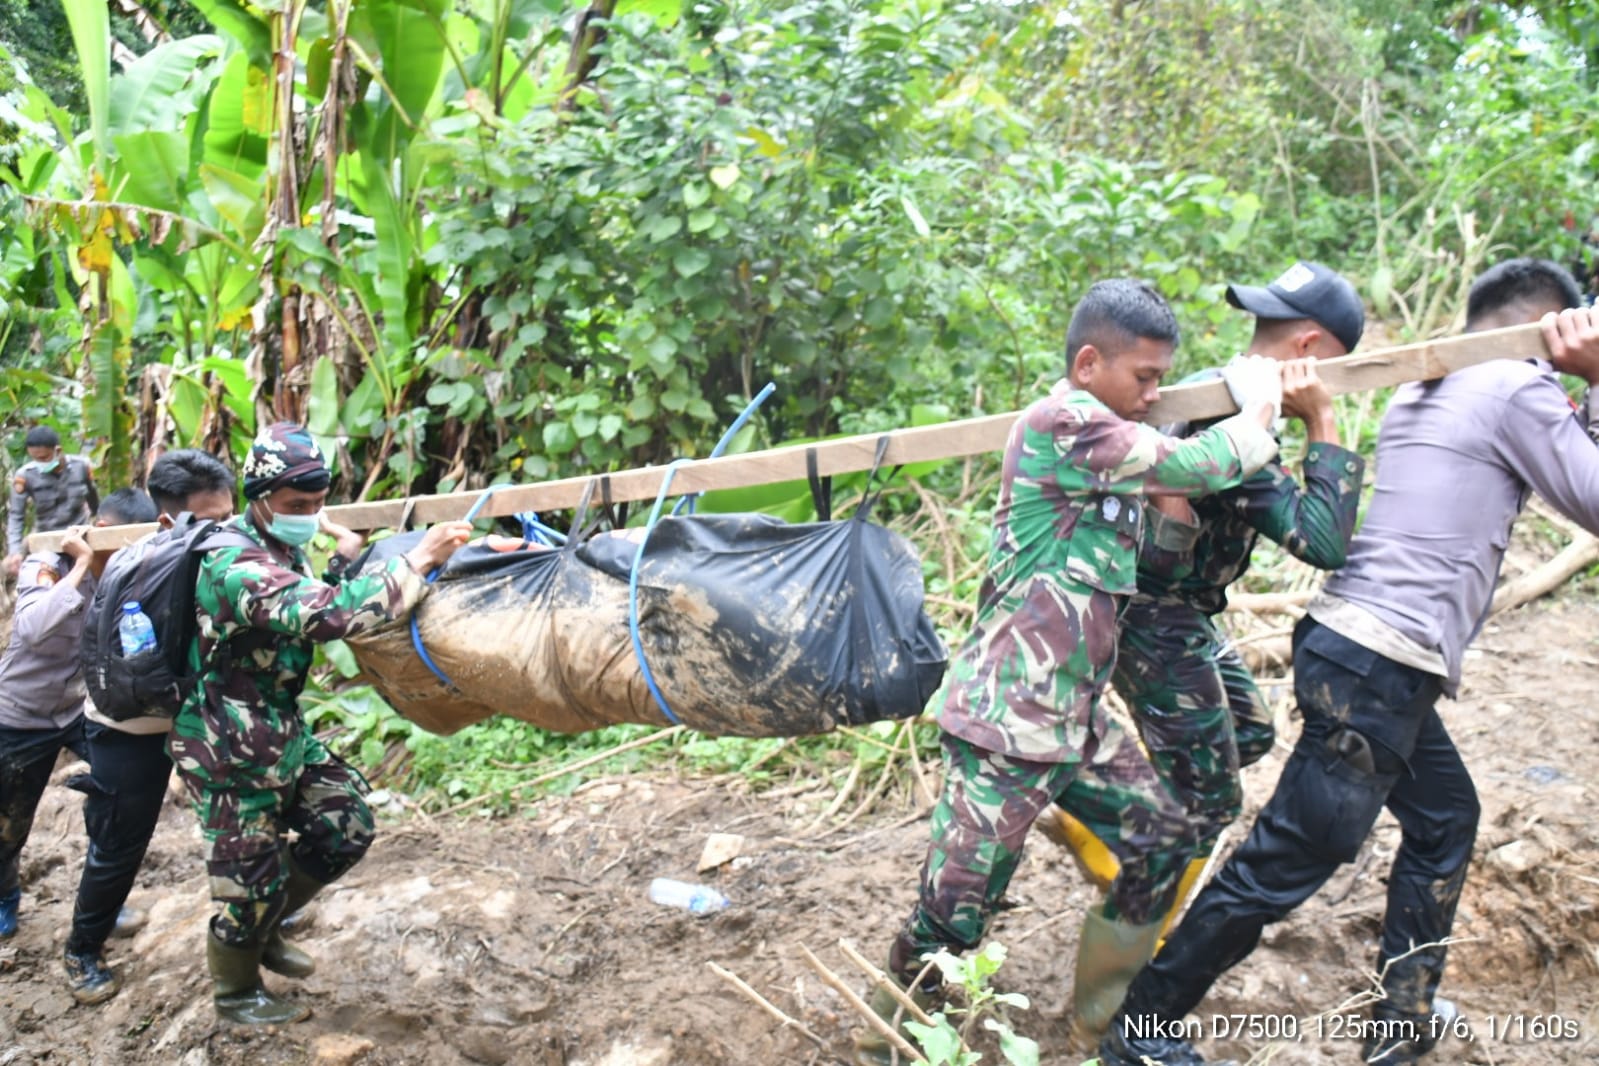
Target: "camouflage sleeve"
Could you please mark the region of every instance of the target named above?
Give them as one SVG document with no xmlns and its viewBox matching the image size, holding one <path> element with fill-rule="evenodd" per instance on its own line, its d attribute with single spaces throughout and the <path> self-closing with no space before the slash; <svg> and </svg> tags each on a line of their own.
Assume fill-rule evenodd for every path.
<svg viewBox="0 0 1599 1066">
<path fill-rule="evenodd" d="M 1272 463 L 1247 479 L 1239 488 L 1227 494 L 1227 501 L 1251 527 L 1284 547 L 1295 557 L 1320 569 L 1335 570 L 1343 566 L 1355 526 L 1365 463 L 1360 455 L 1328 442 L 1311 443 L 1303 461 L 1303 488 L 1280 463 Z"/>
<path fill-rule="evenodd" d="M 1138 495 L 1161 492 L 1202 497 L 1233 487 L 1275 455 L 1276 444 L 1270 433 L 1253 422 L 1234 416 L 1185 440 L 1170 437 L 1149 426 L 1124 420 L 1105 409 L 1077 407 L 1078 417 L 1056 428 L 1053 454 L 1056 480 L 1067 494 L 1099 494 Z"/>
<path fill-rule="evenodd" d="M 1599 396 L 1596 396 L 1597 389 L 1591 386 L 1585 394 L 1578 415 L 1590 439 L 1599 442 Z"/>
<path fill-rule="evenodd" d="M 1138 569 L 1170 579 L 1179 579 L 1191 574 L 1194 564 L 1194 551 L 1201 527 L 1167 515 L 1151 506 L 1145 510 L 1145 524 L 1139 547 Z"/>
<path fill-rule="evenodd" d="M 18 473 L 13 479 L 9 499 L 7 522 L 7 553 L 14 555 L 23 553 L 23 532 L 27 502 L 27 497 L 19 488 L 25 484 L 24 474 Z"/>
<path fill-rule="evenodd" d="M 263 548 L 224 548 L 208 553 L 205 566 L 210 581 L 202 581 L 196 592 L 202 609 L 227 616 L 236 626 L 261 629 L 320 642 L 350 637 L 404 615 L 420 601 L 427 587 L 403 556 L 391 559 L 381 567 L 335 585 L 319 581 L 278 564 Z"/>
</svg>

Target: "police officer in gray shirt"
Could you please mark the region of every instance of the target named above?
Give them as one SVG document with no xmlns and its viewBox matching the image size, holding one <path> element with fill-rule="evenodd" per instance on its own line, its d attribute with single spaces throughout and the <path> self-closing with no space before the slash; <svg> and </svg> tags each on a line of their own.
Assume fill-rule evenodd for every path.
<svg viewBox="0 0 1599 1066">
<path fill-rule="evenodd" d="M 79 526 L 70 529 L 60 551 L 30 554 L 21 566 L 10 641 L 0 659 L 0 940 L 16 934 L 20 905 L 20 855 L 32 826 L 34 814 L 62 748 L 86 757 L 84 726 L 85 690 L 81 675 L 79 647 L 86 609 L 92 599 L 97 574 L 110 554 L 92 552 Z M 110 495 L 101 509 L 98 525 L 150 522 L 157 516 L 153 502 L 141 490 L 127 489 Z"/>
<path fill-rule="evenodd" d="M 1549 359 L 1496 360 L 1396 390 L 1380 429 L 1375 494 L 1343 568 L 1331 578 L 1294 633 L 1295 695 L 1304 718 L 1301 737 L 1250 833 L 1198 897 L 1162 951 L 1136 976 L 1100 1050 L 1104 1066 L 1150 1063 L 1183 1066 L 1205 1062 L 1176 1025 L 1199 1004 L 1217 978 L 1252 952 L 1266 924 L 1282 919 L 1319 889 L 1342 863 L 1353 862 L 1384 806 L 1397 818 L 1403 834 L 1391 868 L 1377 964 L 1384 994 L 1358 1029 L 1364 1061 L 1407 1066 L 1431 1051 L 1447 1011 L 1436 995 L 1480 817 L 1475 786 L 1434 705 L 1442 695 L 1454 696 L 1465 648 L 1485 620 L 1512 524 L 1532 490 L 1590 532 L 1599 533 L 1599 433 L 1592 402 L 1574 410 L 1554 371 L 1599 384 L 1599 309 L 1587 309 L 1569 272 L 1547 260 L 1517 259 L 1494 266 L 1475 281 L 1468 297 L 1467 332 L 1542 321 Z"/>
<path fill-rule="evenodd" d="M 35 510 L 34 532 L 62 530 L 73 524 L 86 524 L 99 507 L 99 499 L 88 461 L 82 457 L 64 455 L 58 434 L 48 426 L 36 426 L 27 433 L 25 444 L 30 459 L 17 472 L 12 483 L 7 520 L 7 553 L 4 563 L 7 575 L 16 576 L 22 559 L 24 547 L 23 537 L 27 504 L 31 500 Z"/>
</svg>

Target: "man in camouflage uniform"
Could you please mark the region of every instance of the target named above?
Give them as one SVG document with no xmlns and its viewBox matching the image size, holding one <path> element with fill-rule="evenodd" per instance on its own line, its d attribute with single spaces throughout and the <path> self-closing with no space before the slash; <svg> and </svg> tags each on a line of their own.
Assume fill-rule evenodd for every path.
<svg viewBox="0 0 1599 1066">
<path fill-rule="evenodd" d="M 283 940 L 277 924 L 363 857 L 375 830 L 359 773 L 328 751 L 311 733 L 296 702 L 312 665 L 314 643 L 344 638 L 401 616 L 416 606 L 425 590 L 422 574 L 446 561 L 471 531 L 465 522 L 441 523 L 410 551 L 348 581 L 342 578 L 364 538 L 328 520 L 322 510 L 331 477 L 321 453 L 304 428 L 280 422 L 259 433 L 244 469 L 246 512 L 225 526 L 235 541 L 205 553 L 195 591 L 198 633 L 189 658 L 200 680 L 175 720 L 169 750 L 207 841 L 212 897 L 223 906 L 211 920 L 207 949 L 216 1009 L 225 1018 L 250 1025 L 302 1020 L 310 1010 L 272 995 L 261 983 L 260 966 L 288 976 L 306 976 L 315 966 L 309 957 Z M 338 542 L 324 581 L 315 580 L 303 548 L 321 529 Z M 290 828 L 299 835 L 291 849 L 284 840 Z"/>
<path fill-rule="evenodd" d="M 23 557 L 25 516 L 28 502 L 33 501 L 35 513 L 34 531 L 41 532 L 60 530 L 74 524 L 86 524 L 99 507 L 99 499 L 88 461 L 82 456 L 64 456 L 58 433 L 46 426 L 36 426 L 28 432 L 25 441 L 30 460 L 19 468 L 12 482 L 7 523 L 7 556 L 4 561 L 6 574 L 16 576 Z"/>
<path fill-rule="evenodd" d="M 1497 359 L 1396 388 L 1383 417 L 1375 461 L 1377 484 L 1362 528 L 1349 545 L 1347 563 L 1327 581 L 1294 630 L 1295 695 L 1304 721 L 1292 754 L 1246 836 L 1200 893 L 1160 953 L 1136 977 L 1099 1050 L 1103 1066 L 1200 1066 L 1207 1061 L 1184 1036 L 1183 1016 L 1198 1007 L 1218 979 L 1254 951 L 1266 925 L 1282 920 L 1356 858 L 1385 807 L 1402 830 L 1386 880 L 1386 903 L 1375 967 L 1383 995 L 1349 1031 L 1362 1037 L 1358 1061 L 1408 1066 L 1421 1060 L 1448 1029 L 1448 1012 L 1435 997 L 1473 849 L 1481 810 L 1471 777 L 1437 709 L 1440 696 L 1455 696 L 1468 646 L 1489 615 L 1510 528 L 1533 491 L 1586 530 L 1599 534 L 1599 406 L 1599 311 L 1581 306 L 1580 290 L 1565 269 L 1546 260 L 1516 259 L 1497 264 L 1476 278 L 1467 296 L 1467 333 L 1541 322 L 1548 359 Z M 1591 388 L 1578 413 L 1554 371 L 1581 376 Z"/>
<path fill-rule="evenodd" d="M 1236 486 L 1277 453 L 1270 429 L 1281 394 L 1277 364 L 1256 357 L 1237 360 L 1222 372 L 1242 412 L 1183 442 L 1137 422 L 1150 412 L 1177 339 L 1177 323 L 1164 299 L 1149 285 L 1122 278 L 1093 285 L 1075 310 L 1067 334 L 1068 378 L 1021 414 L 1007 442 L 991 550 L 972 633 L 953 658 L 944 689 L 934 700 L 943 734 L 945 790 L 932 815 L 930 847 L 921 872 L 919 903 L 890 949 L 889 971 L 905 988 L 917 981 L 924 953 L 976 947 L 1015 869 L 1030 825 L 1057 798 L 1116 850 L 1121 867 L 1105 901 L 1088 914 L 1083 941 L 1117 940 L 1115 952 L 1080 954 L 1076 982 L 1078 1019 L 1090 1032 L 1103 1027 L 1121 1000 L 1121 989 L 1148 956 L 1194 839 L 1183 809 L 1130 737 L 1098 707 L 1115 661 L 1117 612 L 1135 589 L 1136 555 L 1146 494 L 1206 495 Z M 874 1031 L 858 1042 L 858 1062 L 888 1062 L 888 1044 Z M 872 1003 L 880 1017 L 892 1018 L 897 1006 L 881 988 Z M 924 997 L 937 989 L 925 976 L 916 988 Z"/>
<path fill-rule="evenodd" d="M 1365 324 L 1362 303 L 1350 282 L 1322 264 L 1297 262 L 1267 287 L 1228 286 L 1228 302 L 1257 316 L 1249 351 L 1284 363 L 1284 411 L 1303 420 L 1308 440 L 1301 488 L 1280 461 L 1273 461 L 1238 486 L 1192 503 L 1175 497 L 1157 498 L 1141 545 L 1137 592 L 1122 615 L 1114 686 L 1127 702 L 1149 756 L 1183 801 L 1198 830 L 1198 843 L 1171 911 L 1175 914 L 1204 866 L 1222 830 L 1241 813 L 1242 792 L 1238 771 L 1265 756 L 1275 740 L 1271 717 L 1247 667 L 1213 620 L 1226 606 L 1226 588 L 1246 571 L 1258 536 L 1264 534 L 1307 563 L 1329 571 L 1342 566 L 1356 519 L 1365 461 L 1341 446 L 1330 393 L 1315 375 L 1315 359 L 1342 356 L 1357 345 Z M 1053 837 L 1067 839 L 1089 871 L 1107 880 L 1115 874 L 1115 859 L 1062 809 L 1040 823 Z M 1162 428 L 1183 437 L 1197 427 L 1181 424 Z M 1194 382 L 1216 376 L 1208 369 L 1185 379 Z"/>
</svg>

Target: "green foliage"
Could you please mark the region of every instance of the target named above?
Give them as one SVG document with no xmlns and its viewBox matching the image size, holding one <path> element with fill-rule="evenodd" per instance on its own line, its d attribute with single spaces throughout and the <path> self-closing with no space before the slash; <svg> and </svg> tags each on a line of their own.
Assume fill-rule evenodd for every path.
<svg viewBox="0 0 1599 1066">
<path fill-rule="evenodd" d="M 932 955 L 931 960 L 940 971 L 946 988 L 954 987 L 963 1004 L 931 1015 L 934 1024 L 929 1026 L 913 1021 L 904 1022 L 905 1028 L 917 1039 L 931 1066 L 971 1066 L 982 1059 L 982 1054 L 969 1050 L 969 1039 L 979 1026 L 996 1034 L 1004 1060 L 1014 1066 L 1038 1066 L 1040 1053 L 1037 1042 L 1014 1033 L 1003 1008 L 1026 1010 L 1031 1005 L 1025 996 L 1015 993 L 997 993 L 989 983 L 1005 961 L 1007 950 L 1001 942 L 993 941 L 980 950 L 960 957 L 943 949 Z M 951 1021 L 952 1017 L 961 1020 L 958 1027 Z"/>
<path fill-rule="evenodd" d="M 1057 0 L 1001 5 L 942 0 L 626 0 L 581 43 L 570 39 L 580 5 L 562 0 L 300 0 L 267 6 L 224 0 L 143 5 L 172 40 L 146 39 L 102 3 L 0 3 L 0 425 L 15 454 L 19 427 L 37 419 L 84 430 L 121 480 L 148 443 L 241 448 L 257 418 L 287 395 L 340 462 L 340 494 L 398 495 L 586 473 L 701 454 L 767 380 L 779 389 L 733 448 L 906 426 L 1019 407 L 1062 373 L 1061 340 L 1071 306 L 1093 280 L 1124 273 L 1152 277 L 1175 304 L 1184 332 L 1177 374 L 1241 348 L 1251 321 L 1223 304 L 1225 282 L 1267 279 L 1296 257 L 1322 258 L 1349 273 L 1399 334 L 1430 334 L 1456 315 L 1469 275 L 1505 253 L 1568 256 L 1599 202 L 1594 176 L 1599 22 L 1583 4 L 1344 0 L 1309 7 L 1280 0 Z M 493 790 L 637 732 L 561 738 L 499 720 L 445 739 L 425 736 L 353 689 L 312 695 L 320 725 L 348 734 L 364 762 L 442 794 Z M 880 510 L 918 536 L 939 609 L 973 602 L 989 526 L 991 462 L 906 471 Z M 791 752 L 877 766 L 885 736 L 797 743 L 772 760 L 768 743 L 679 739 L 669 758 L 684 767 L 771 774 Z M 703 506 L 810 515 L 807 487 L 789 484 L 706 499 Z M 1347 408 L 1350 437 L 1369 438 L 1377 418 L 1371 406 Z M 142 57 L 124 67 L 107 59 L 114 38 Z M 865 486 L 858 477 L 837 485 L 840 508 Z M 951 640 L 965 618 L 944 615 Z"/>
</svg>

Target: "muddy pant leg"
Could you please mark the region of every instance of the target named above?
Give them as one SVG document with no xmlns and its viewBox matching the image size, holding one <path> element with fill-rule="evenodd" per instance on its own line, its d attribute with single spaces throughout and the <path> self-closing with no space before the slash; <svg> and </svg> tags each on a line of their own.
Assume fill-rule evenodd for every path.
<svg viewBox="0 0 1599 1066">
<path fill-rule="evenodd" d="M 1353 861 L 1393 788 L 1415 743 L 1420 724 L 1439 694 L 1438 678 L 1393 662 L 1306 619 L 1296 631 L 1295 669 L 1296 695 L 1305 718 L 1305 727 L 1274 792 L 1244 841 L 1195 900 L 1175 933 L 1129 988 L 1125 1013 L 1175 1021 L 1194 1009 L 1218 977 L 1253 951 L 1264 925 L 1281 919 L 1316 891 L 1342 863 Z"/>
<path fill-rule="evenodd" d="M 1213 622 L 1208 622 L 1216 636 L 1213 656 L 1216 669 L 1222 681 L 1231 713 L 1239 767 L 1251 766 L 1265 756 L 1273 747 L 1276 737 L 1272 714 L 1257 686 L 1254 677 L 1230 639 L 1216 629 Z"/>
<path fill-rule="evenodd" d="M 1195 847 L 1195 835 L 1182 803 L 1163 781 L 1130 734 L 1114 721 L 1106 718 L 1085 751 L 1085 759 L 1059 797 L 1063 807 L 1082 822 L 1116 854 L 1120 866 L 1104 906 L 1105 918 L 1141 926 L 1160 918 L 1172 904 L 1180 876 Z"/>
<path fill-rule="evenodd" d="M 89 760 L 93 770 L 86 791 L 84 814 L 89 846 L 75 904 L 67 950 L 78 954 L 98 952 L 104 945 L 129 894 L 158 822 L 173 764 L 166 752 L 166 734 L 131 734 L 90 722 L 86 727 Z"/>
<path fill-rule="evenodd" d="M 1031 825 L 1073 772 L 1073 765 L 1012 759 L 973 746 L 947 734 L 943 737 L 944 791 L 931 816 L 931 841 L 921 872 L 919 901 L 910 919 L 891 947 L 890 966 L 907 983 L 922 968 L 922 954 L 944 948 L 959 952 L 976 946 L 982 939 L 994 909 L 1012 877 Z"/>
<path fill-rule="evenodd" d="M 375 827 L 372 814 L 363 798 L 368 790 L 362 775 L 317 744 L 300 776 L 294 797 L 284 814 L 288 824 L 297 831 L 299 838 L 293 849 L 293 858 L 302 871 L 324 884 L 334 881 L 362 858 L 373 840 Z"/>
<path fill-rule="evenodd" d="M 281 813 L 287 799 L 281 792 L 268 790 L 235 790 L 213 787 L 185 774 L 184 781 L 196 808 L 208 850 L 207 863 L 212 898 L 222 906 L 210 921 L 213 934 L 227 945 L 241 946 L 255 943 L 276 918 L 283 902 L 286 873 L 284 869 Z"/>
<path fill-rule="evenodd" d="M 63 747 L 77 748 L 81 743 L 82 719 L 63 729 L 28 730 L 0 728 L 0 896 L 9 895 L 20 887 L 20 854 L 31 831 L 36 809 L 47 786 L 57 758 Z"/>
<path fill-rule="evenodd" d="M 1114 683 L 1127 701 L 1150 760 L 1185 806 L 1195 826 L 1196 852 L 1207 849 L 1241 810 L 1242 792 L 1238 776 L 1239 763 L 1227 693 L 1214 661 L 1217 650 L 1210 622 L 1197 612 L 1164 609 L 1159 624 L 1143 628 L 1123 627 Z"/>
<path fill-rule="evenodd" d="M 1403 1016 L 1424 1017 L 1431 1012 L 1433 997 L 1443 970 L 1447 948 L 1439 945 L 1450 933 L 1474 844 L 1480 808 L 1471 777 L 1435 710 L 1424 719 L 1409 762 L 1411 774 L 1403 775 L 1390 794 L 1387 806 L 1402 826 L 1402 840 L 1391 872 L 1378 968 L 1388 965 L 1384 983 L 1393 1012 Z"/>
</svg>

